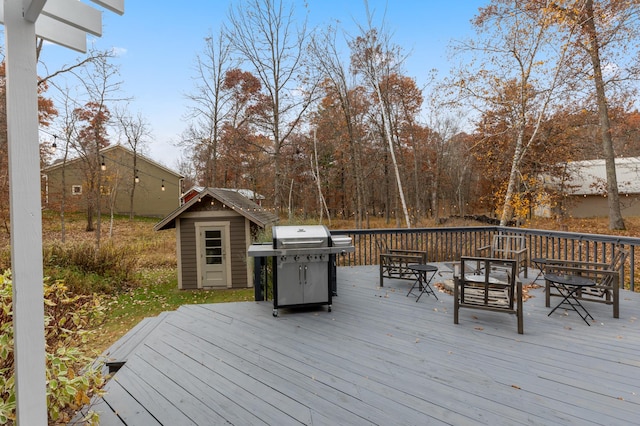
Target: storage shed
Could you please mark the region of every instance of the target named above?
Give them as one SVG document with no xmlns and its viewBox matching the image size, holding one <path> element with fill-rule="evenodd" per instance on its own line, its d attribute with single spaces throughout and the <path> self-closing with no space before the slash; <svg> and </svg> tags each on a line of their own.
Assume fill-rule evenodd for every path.
<svg viewBox="0 0 640 426">
<path fill-rule="evenodd" d="M 245 288 L 253 286 L 252 264 L 247 257 L 247 251 L 259 230 L 277 222 L 277 216 L 258 205 L 234 190 L 217 188 L 203 188 L 198 195 L 193 197 L 154 226 L 155 231 L 176 228 L 178 279 L 178 288 L 184 289 Z"/>
<path fill-rule="evenodd" d="M 607 197 L 607 184 L 605 159 L 569 162 L 566 166 L 567 178 L 562 184 L 555 180 L 547 177 L 543 177 L 545 184 L 556 191 L 564 191 L 568 201 L 565 205 L 567 215 L 575 218 L 606 217 L 609 213 L 609 209 Z M 616 174 L 622 217 L 640 216 L 640 157 L 615 158 Z M 546 201 L 539 206 L 534 213 L 538 216 L 547 217 L 552 216 L 552 209 Z"/>
</svg>

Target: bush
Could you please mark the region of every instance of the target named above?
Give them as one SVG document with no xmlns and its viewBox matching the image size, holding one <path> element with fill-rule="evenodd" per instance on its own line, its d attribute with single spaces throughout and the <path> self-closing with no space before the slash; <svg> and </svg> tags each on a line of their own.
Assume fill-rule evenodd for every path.
<svg viewBox="0 0 640 426">
<path fill-rule="evenodd" d="M 91 334 L 90 330 L 104 320 L 104 308 L 100 298 L 96 296 L 71 295 L 62 281 L 44 282 L 45 316 L 44 320 L 46 347 L 46 393 L 49 422 L 57 423 L 70 421 L 73 413 L 84 405 L 89 403 L 92 396 L 100 394 L 104 382 L 100 363 L 84 355 L 78 346 Z M 0 425 L 14 420 L 16 407 L 13 350 L 12 295 L 12 282 L 8 271 L 0 276 Z M 93 415 L 88 421 L 97 422 L 97 416 Z"/>
<path fill-rule="evenodd" d="M 137 257 L 132 249 L 125 246 L 116 247 L 113 243 L 103 244 L 98 250 L 94 244 L 87 242 L 76 242 L 67 244 L 55 243 L 46 246 L 43 250 L 43 261 L 48 274 L 58 279 L 63 280 L 74 293 L 85 294 L 90 294 L 95 292 L 108 293 L 121 290 L 135 283 L 135 273 L 137 269 Z"/>
</svg>

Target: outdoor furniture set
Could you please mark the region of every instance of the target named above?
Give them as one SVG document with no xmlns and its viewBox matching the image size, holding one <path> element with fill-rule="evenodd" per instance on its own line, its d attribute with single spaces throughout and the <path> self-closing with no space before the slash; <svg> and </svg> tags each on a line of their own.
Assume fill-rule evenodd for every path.
<svg viewBox="0 0 640 426">
<path fill-rule="evenodd" d="M 495 235 L 491 245 L 477 249 L 478 256 L 462 256 L 459 261 L 453 263 L 454 324 L 458 324 L 460 308 L 467 308 L 514 314 L 517 318 L 518 333 L 523 335 L 523 296 L 522 281 L 518 278 L 522 271 L 527 278 L 528 253 L 524 237 L 517 236 Z M 537 258 L 531 260 L 540 268 L 540 274 L 545 278 L 545 306 L 550 307 L 551 297 L 561 297 L 560 301 L 547 315 L 553 314 L 560 307 L 574 311 L 590 326 L 588 319 L 594 319 L 581 302 L 592 301 L 613 305 L 613 318 L 619 318 L 619 293 L 621 272 L 629 253 L 616 246 L 610 263 Z M 437 266 L 427 264 L 427 251 L 400 249 L 389 249 L 379 242 L 380 254 L 380 286 L 383 287 L 383 278 L 406 279 L 414 282 L 406 296 L 418 289 L 416 301 L 425 293 L 436 296 L 430 284 L 438 270 Z"/>
</svg>

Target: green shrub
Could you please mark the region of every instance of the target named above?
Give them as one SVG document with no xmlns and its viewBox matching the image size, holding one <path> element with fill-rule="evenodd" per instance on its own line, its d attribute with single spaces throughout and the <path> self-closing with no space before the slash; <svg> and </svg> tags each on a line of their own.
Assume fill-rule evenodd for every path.
<svg viewBox="0 0 640 426">
<path fill-rule="evenodd" d="M 72 295 L 61 281 L 50 283 L 46 280 L 43 287 L 45 316 L 44 320 L 46 347 L 46 393 L 49 422 L 68 422 L 74 412 L 89 402 L 91 397 L 100 394 L 104 381 L 101 372 L 101 364 L 83 354 L 79 347 L 91 333 L 91 329 L 104 320 L 104 308 L 101 300 L 98 296 Z M 0 425 L 14 420 L 16 409 L 13 349 L 14 345 L 13 336 L 12 283 L 9 270 L 0 276 Z M 87 420 L 94 423 L 98 418 L 94 415 Z"/>
</svg>

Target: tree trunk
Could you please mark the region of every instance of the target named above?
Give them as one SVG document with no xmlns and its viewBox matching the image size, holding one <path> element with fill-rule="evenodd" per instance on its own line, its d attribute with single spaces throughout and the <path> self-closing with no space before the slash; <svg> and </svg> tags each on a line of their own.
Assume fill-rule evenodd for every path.
<svg viewBox="0 0 640 426">
<path fill-rule="evenodd" d="M 500 221 L 500 226 L 507 226 L 513 215 L 513 207 L 512 203 L 514 195 L 516 191 L 519 164 L 523 154 L 524 126 L 524 122 L 523 120 L 519 127 L 518 134 L 510 172 L 508 185 L 504 200 L 503 209 Z"/>
<path fill-rule="evenodd" d="M 625 224 L 621 213 L 615 163 L 615 155 L 611 135 L 611 128 L 604 82 L 602 72 L 599 51 L 599 45 L 597 33 L 595 25 L 593 7 L 593 0 L 586 0 L 585 5 L 585 19 L 582 20 L 582 25 L 589 38 L 589 46 L 588 50 L 591 60 L 593 68 L 600 129 L 600 134 L 602 139 L 603 153 L 606 168 L 607 184 L 607 195 L 609 211 L 609 228 L 612 230 L 625 230 Z"/>
<path fill-rule="evenodd" d="M 86 232 L 93 232 L 95 229 L 93 225 L 93 214 L 94 216 L 93 202 L 92 200 L 88 200 L 87 213 L 87 221 Z"/>
<path fill-rule="evenodd" d="M 66 166 L 68 151 L 68 142 L 65 142 L 65 153 L 63 158 L 61 174 L 61 184 L 62 188 L 60 210 L 61 232 L 61 242 L 64 243 L 66 239 L 66 226 L 65 219 L 66 197 L 67 192 L 66 187 Z"/>
<path fill-rule="evenodd" d="M 137 154 L 135 150 L 133 152 L 133 173 L 131 190 L 130 195 L 130 199 L 129 218 L 130 222 L 134 216 L 134 198 L 136 186 L 136 180 L 138 179 L 137 164 Z"/>
<path fill-rule="evenodd" d="M 386 104 L 383 98 L 380 87 L 376 84 L 375 88 L 377 93 L 378 99 L 380 103 L 383 116 L 383 121 L 385 128 L 384 132 L 386 136 L 389 149 L 394 170 L 397 185 L 398 193 L 404 214 L 406 224 L 407 228 L 411 228 L 411 224 L 405 199 L 398 163 L 396 159 L 395 152 L 393 145 L 393 134 L 391 130 L 390 118 L 386 108 Z"/>
</svg>

